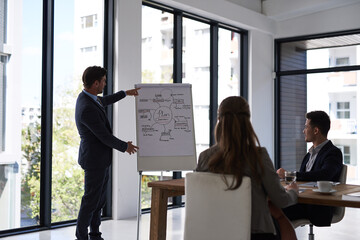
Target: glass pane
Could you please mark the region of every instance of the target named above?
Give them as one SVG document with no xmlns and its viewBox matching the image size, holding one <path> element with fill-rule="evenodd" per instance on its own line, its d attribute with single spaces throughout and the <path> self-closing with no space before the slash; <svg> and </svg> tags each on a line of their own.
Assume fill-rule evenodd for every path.
<svg viewBox="0 0 360 240">
<path fill-rule="evenodd" d="M 348 35 L 333 37 L 315 39 L 285 43 L 281 44 L 281 63 L 280 65 L 281 71 L 323 68 L 347 66 L 359 65 L 358 55 L 360 44 L 359 40 L 360 38 L 360 34 L 354 34 L 352 35 Z"/>
<path fill-rule="evenodd" d="M 145 6 L 142 6 L 142 83 L 173 83 L 173 14 Z"/>
<path fill-rule="evenodd" d="M 219 55 L 218 80 L 218 103 L 220 104 L 222 100 L 229 96 L 239 96 L 240 92 L 240 34 L 238 33 L 227 30 L 220 28 L 219 31 L 219 50 L 218 57 Z"/>
<path fill-rule="evenodd" d="M 41 98 L 42 29 L 42 0 L 20 1 L 21 9 L 10 1 L 0 1 L 0 8 L 0 103 L 0 188 L 0 230 L 17 228 L 36 225 L 39 223 L 40 173 Z"/>
<path fill-rule="evenodd" d="M 81 76 L 86 67 L 93 65 L 103 66 L 103 50 L 103 0 L 70 0 L 66 1 L 60 0 L 55 0 L 54 44 L 54 97 L 53 110 L 52 181 L 52 222 L 56 222 L 76 219 L 80 205 L 81 200 L 83 193 L 84 181 L 84 175 L 83 171 L 77 162 L 78 150 L 80 139 L 76 128 L 74 116 L 74 109 L 77 96 L 83 90 Z"/>
<path fill-rule="evenodd" d="M 148 183 L 153 181 L 168 180 L 173 179 L 173 171 L 154 171 L 150 172 L 143 172 L 142 178 L 141 193 L 141 208 L 143 209 L 152 207 L 151 206 L 151 191 L 152 189 L 148 187 Z M 172 205 L 172 197 L 168 197 L 168 205 Z"/>
<path fill-rule="evenodd" d="M 327 137 L 337 146 L 346 146 L 343 151 L 344 155 L 344 163 L 348 165 L 347 181 L 350 183 L 355 183 L 359 181 L 359 164 L 357 164 L 359 157 L 356 150 L 359 148 L 360 140 L 357 130 L 358 122 L 357 112 L 359 107 L 357 95 L 359 91 L 359 87 L 357 85 L 357 81 L 360 75 L 360 71 L 353 71 L 349 72 L 333 72 L 314 74 L 309 74 L 307 77 L 307 83 L 308 87 L 307 94 L 307 111 L 318 110 L 323 110 L 329 114 L 331 121 L 331 128 Z M 353 50 L 357 49 L 355 46 Z"/>
<path fill-rule="evenodd" d="M 210 132 L 209 121 L 210 90 L 210 25 L 186 18 L 183 18 L 183 68 L 184 74 L 183 83 L 188 83 L 192 84 L 193 105 L 194 111 L 195 136 L 196 142 L 196 151 L 199 155 L 201 152 L 209 147 Z"/>
<path fill-rule="evenodd" d="M 347 146 L 341 148 L 344 155 L 344 163 L 348 164 L 347 183 L 355 183 L 359 181 L 359 169 L 357 149 L 359 150 L 360 138 L 357 132 L 358 120 L 357 113 L 359 105 L 357 96 L 358 92 L 357 79 L 360 75 L 360 71 L 353 71 L 351 72 L 333 72 L 303 75 L 285 76 L 281 78 L 281 100 L 280 104 L 281 124 L 280 128 L 281 163 L 282 167 L 290 169 L 299 169 L 302 159 L 308 150 L 312 145 L 312 143 L 305 143 L 302 131 L 305 123 L 305 113 L 310 111 L 319 110 L 325 111 L 329 114 L 331 121 L 331 127 L 327 137 L 337 146 Z M 349 86 L 348 82 L 354 83 Z M 349 108 L 344 110 L 347 106 Z"/>
<path fill-rule="evenodd" d="M 289 119 L 284 118 L 281 114 L 280 132 L 285 128 L 289 128 L 289 132 L 281 133 L 281 153 L 289 152 L 290 157 L 281 155 L 281 162 L 299 165 L 302 161 L 300 154 L 297 157 L 291 153 L 291 146 L 296 143 L 291 139 L 294 129 L 298 128 L 305 123 L 305 117 L 302 118 L 302 123 L 297 123 L 292 115 L 296 116 L 294 112 L 297 108 L 304 113 L 315 110 L 323 110 L 329 114 L 331 121 L 331 128 L 329 132 L 328 137 L 336 146 L 340 146 L 344 155 L 344 163 L 349 165 L 348 168 L 347 181 L 354 184 L 360 180 L 360 167 L 357 163 L 358 159 L 357 152 L 359 148 L 360 140 L 357 133 L 358 119 L 357 114 L 359 107 L 357 94 L 359 88 L 357 83 L 360 75 L 360 71 L 349 71 L 347 72 L 328 72 L 303 75 L 281 77 L 280 82 L 281 113 L 286 115 Z M 337 67 L 346 66 L 360 66 L 360 60 L 359 56 L 360 50 L 360 34 L 347 35 L 291 42 L 281 44 L 281 71 Z M 306 150 L 312 146 L 309 142 L 303 150 L 306 154 Z M 348 153 L 345 153 L 345 145 Z M 292 106 L 288 105 L 292 102 Z"/>
<path fill-rule="evenodd" d="M 142 6 L 142 83 L 173 83 L 173 14 L 155 9 L 147 6 Z M 151 188 L 148 188 L 147 183 L 153 181 L 172 179 L 173 173 L 172 171 L 167 172 L 156 171 L 152 172 L 144 172 L 142 178 L 141 208 L 150 208 L 151 200 Z M 169 197 L 168 204 L 172 204 L 172 198 Z"/>
</svg>

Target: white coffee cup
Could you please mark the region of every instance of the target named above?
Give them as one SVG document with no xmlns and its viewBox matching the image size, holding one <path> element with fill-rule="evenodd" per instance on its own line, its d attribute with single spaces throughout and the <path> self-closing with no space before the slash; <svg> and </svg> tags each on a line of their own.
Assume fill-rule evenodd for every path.
<svg viewBox="0 0 360 240">
<path fill-rule="evenodd" d="M 320 192 L 330 192 L 332 189 L 333 182 L 331 181 L 317 181 L 317 185 Z"/>
</svg>

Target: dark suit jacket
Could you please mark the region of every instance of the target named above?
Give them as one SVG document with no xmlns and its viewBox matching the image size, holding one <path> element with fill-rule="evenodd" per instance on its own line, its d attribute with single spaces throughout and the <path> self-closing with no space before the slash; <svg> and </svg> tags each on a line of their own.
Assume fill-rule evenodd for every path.
<svg viewBox="0 0 360 240">
<path fill-rule="evenodd" d="M 302 162 L 299 173 L 297 171 L 297 181 L 318 181 L 323 180 L 334 181 L 338 181 L 340 176 L 343 164 L 342 161 L 342 153 L 337 147 L 333 145 L 331 141 L 330 141 L 322 147 L 317 156 L 310 172 L 306 172 L 306 165 L 309 161 L 310 155 L 309 153 L 306 154 Z"/>
<path fill-rule="evenodd" d="M 127 148 L 127 143 L 113 136 L 110 124 L 103 107 L 101 106 L 89 96 L 82 91 L 77 98 L 75 113 L 75 119 L 78 131 L 81 139 L 78 157 L 78 162 L 82 168 L 88 170 L 108 167 L 112 161 L 112 148 L 116 149 L 122 152 L 125 152 Z M 125 93 L 121 91 L 114 94 L 99 98 L 104 106 L 112 104 L 120 100 L 125 97 Z"/>
<path fill-rule="evenodd" d="M 306 172 L 306 165 L 310 157 L 309 153 L 306 154 L 302 162 L 299 173 L 297 171 L 297 181 L 318 181 L 323 180 L 334 181 L 338 181 L 342 170 L 343 163 L 342 156 L 342 152 L 335 146 L 330 141 L 322 147 L 317 156 L 310 172 Z M 310 205 L 308 210 L 310 221 L 317 226 L 329 226 L 331 222 L 333 214 L 333 207 Z"/>
</svg>

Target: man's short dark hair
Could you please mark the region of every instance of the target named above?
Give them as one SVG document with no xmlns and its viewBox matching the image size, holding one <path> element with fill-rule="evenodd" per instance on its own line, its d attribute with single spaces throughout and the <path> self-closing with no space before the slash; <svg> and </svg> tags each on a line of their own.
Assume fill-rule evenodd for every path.
<svg viewBox="0 0 360 240">
<path fill-rule="evenodd" d="M 85 88 L 91 88 L 92 84 L 96 81 L 101 81 L 102 77 L 106 76 L 107 70 L 99 66 L 91 66 L 87 68 L 86 68 L 83 74 L 82 78 L 83 84 Z"/>
<path fill-rule="evenodd" d="M 310 120 L 310 123 L 311 127 L 316 127 L 320 130 L 321 134 L 327 137 L 328 132 L 330 129 L 330 119 L 328 115 L 328 114 L 323 111 L 314 111 L 306 113 L 306 118 Z"/>
</svg>

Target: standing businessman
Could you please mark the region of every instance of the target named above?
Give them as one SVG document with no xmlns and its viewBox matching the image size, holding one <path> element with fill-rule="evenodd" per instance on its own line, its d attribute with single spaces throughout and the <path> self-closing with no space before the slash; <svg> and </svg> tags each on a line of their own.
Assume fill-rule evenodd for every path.
<svg viewBox="0 0 360 240">
<path fill-rule="evenodd" d="M 126 152 L 131 155 L 137 151 L 138 147 L 133 145 L 131 141 L 125 142 L 117 138 L 112 134 L 112 130 L 108 119 L 105 112 L 104 106 L 112 104 L 122 99 L 126 96 L 137 96 L 139 88 L 125 91 L 120 91 L 114 94 L 102 97 L 96 95 L 102 93 L 106 83 L 106 69 L 98 66 L 90 66 L 84 72 L 82 78 L 84 89 L 79 95 L 77 99 L 75 113 L 75 119 L 78 131 L 81 139 L 79 149 L 78 162 L 84 170 L 85 174 L 85 186 L 77 221 L 76 236 L 78 240 L 103 240 L 99 227 L 101 223 L 101 210 L 105 204 L 105 194 L 109 178 L 109 167 L 112 161 L 112 149 L 116 149 L 122 152 Z M 90 225 L 90 233 L 87 232 Z"/>
</svg>

